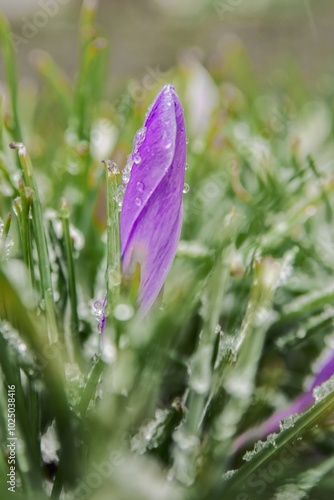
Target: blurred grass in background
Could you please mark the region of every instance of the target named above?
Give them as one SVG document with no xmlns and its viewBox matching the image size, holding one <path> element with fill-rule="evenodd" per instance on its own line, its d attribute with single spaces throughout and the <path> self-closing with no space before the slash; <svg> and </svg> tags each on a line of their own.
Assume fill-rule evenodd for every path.
<svg viewBox="0 0 334 500">
<path fill-rule="evenodd" d="M 245 464 L 241 456 L 232 456 L 233 440 L 244 430 L 265 418 L 300 393 L 316 359 L 332 345 L 334 239 L 332 217 L 333 191 L 333 114 L 334 78 L 331 57 L 330 2 L 238 2 L 160 2 L 99 2 L 66 2 L 31 39 L 20 40 L 24 19 L 33 20 L 41 4 L 11 14 L 13 22 L 10 28 L 1 17 L 2 79 L 0 169 L 1 256 L 0 285 L 0 363 L 4 383 L 0 392 L 1 454 L 1 498 L 6 498 L 7 384 L 16 385 L 17 451 L 17 496 L 23 498 L 59 498 L 127 499 L 280 498 L 330 498 L 334 487 L 332 474 L 333 428 L 328 417 L 332 412 L 334 398 L 331 392 L 275 440 L 275 446 L 266 447 Z M 121 308 L 113 310 L 101 351 L 96 319 L 106 290 L 105 173 L 101 161 L 110 156 L 122 168 L 131 149 L 133 136 L 142 123 L 148 106 L 165 82 L 174 84 L 184 106 L 189 139 L 187 181 L 191 189 L 184 197 L 185 208 L 182 241 L 165 289 L 164 304 L 144 321 L 138 319 L 132 301 L 124 296 Z M 33 175 L 26 150 L 10 151 L 10 141 L 23 141 L 32 160 Z M 279 455 L 288 445 L 293 459 L 286 468 Z M 20 77 L 18 89 L 13 63 L 17 56 Z M 222 474 L 233 468 L 240 471 L 223 479 Z M 119 338 L 118 350 L 111 340 Z M 308 482 L 302 475 L 309 470 Z M 12 49 L 9 34 L 14 33 Z"/>
</svg>

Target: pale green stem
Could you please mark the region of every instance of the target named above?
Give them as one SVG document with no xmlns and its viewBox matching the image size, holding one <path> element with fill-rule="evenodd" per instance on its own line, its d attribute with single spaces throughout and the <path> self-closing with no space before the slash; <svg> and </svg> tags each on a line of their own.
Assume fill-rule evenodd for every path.
<svg viewBox="0 0 334 500">
<path fill-rule="evenodd" d="M 44 229 L 42 207 L 39 198 L 37 184 L 34 177 L 32 164 L 26 148 L 22 143 L 11 143 L 12 150 L 17 148 L 23 171 L 26 184 L 32 189 L 34 194 L 32 199 L 33 219 L 37 250 L 39 261 L 39 266 L 42 290 L 45 306 L 48 335 L 49 343 L 57 342 L 58 338 L 58 332 L 55 307 L 53 293 L 51 274 L 50 263 L 48 252 L 46 237 Z"/>
<path fill-rule="evenodd" d="M 269 323 L 269 314 L 271 309 L 273 294 L 279 279 L 280 263 L 270 258 L 265 258 L 255 263 L 255 269 L 254 280 L 246 313 L 239 332 L 235 337 L 233 354 L 236 358 L 235 364 L 225 371 L 223 382 L 228 395 L 228 400 L 217 420 L 214 427 L 214 438 L 222 442 L 217 447 L 216 453 L 220 456 L 226 456 L 230 443 L 236 431 L 238 423 L 248 405 L 253 392 L 257 369 Z"/>
<path fill-rule="evenodd" d="M 316 426 L 322 421 L 333 413 L 334 403 L 334 391 L 326 397 L 314 405 L 297 420 L 294 425 L 279 433 L 275 440 L 275 446 L 271 445 L 265 447 L 254 456 L 253 459 L 243 465 L 233 476 L 231 480 L 221 485 L 221 489 L 216 495 L 212 495 L 212 499 L 219 498 L 234 498 L 232 493 L 240 492 L 240 485 L 246 485 L 248 480 L 252 475 L 257 473 L 267 467 L 269 462 L 275 459 L 279 460 L 282 455 L 282 451 L 285 447 L 290 446 L 309 430 Z M 298 450 L 295 450 L 296 456 L 299 454 Z"/>
<path fill-rule="evenodd" d="M 78 340 L 79 330 L 78 306 L 77 299 L 77 292 L 73 252 L 73 247 L 70 234 L 69 209 L 67 201 L 63 198 L 61 201 L 60 212 L 60 217 L 62 222 L 64 246 L 66 258 L 68 277 L 68 289 L 71 311 L 71 328 L 70 326 L 71 333 L 70 344 L 72 353 L 71 358 L 73 358 L 74 344 L 77 344 Z"/>
<path fill-rule="evenodd" d="M 229 275 L 230 247 L 222 253 L 219 253 L 207 286 L 207 310 L 204 314 L 204 320 L 203 329 L 198 348 L 191 361 L 189 385 L 190 387 L 187 404 L 188 410 L 183 427 L 182 426 L 176 435 L 176 446 L 174 452 L 174 471 L 177 478 L 182 482 L 186 484 L 190 484 L 194 481 L 196 473 L 196 465 L 198 452 L 202 414 L 205 407 L 211 386 L 213 354 L 217 334 L 215 329 L 218 323 L 222 308 L 223 298 L 225 294 Z M 189 443 L 189 446 L 184 446 L 185 441 Z"/>
<path fill-rule="evenodd" d="M 105 161 L 106 169 L 107 199 L 107 274 L 106 278 L 107 284 L 107 300 L 106 315 L 109 315 L 118 301 L 120 292 L 121 274 L 120 238 L 119 225 L 119 217 L 118 204 L 115 198 L 115 192 L 118 186 L 117 179 L 117 169 L 112 162 Z"/>
</svg>

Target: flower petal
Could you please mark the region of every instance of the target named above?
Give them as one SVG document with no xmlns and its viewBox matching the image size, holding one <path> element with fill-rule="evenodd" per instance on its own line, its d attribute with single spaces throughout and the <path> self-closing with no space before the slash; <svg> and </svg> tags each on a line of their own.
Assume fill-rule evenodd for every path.
<svg viewBox="0 0 334 500">
<path fill-rule="evenodd" d="M 334 352 L 331 352 L 319 370 L 313 378 L 308 389 L 293 401 L 292 401 L 290 405 L 276 412 L 268 419 L 257 427 L 251 428 L 238 437 L 234 444 L 233 448 L 235 452 L 244 447 L 248 442 L 265 437 L 274 432 L 278 431 L 280 427 L 280 421 L 289 416 L 295 414 L 299 414 L 307 410 L 314 402 L 313 392 L 314 388 L 326 382 L 334 373 Z"/>
<path fill-rule="evenodd" d="M 133 163 L 129 182 L 124 197 L 121 215 L 121 242 L 123 273 L 127 276 L 131 276 L 137 263 L 140 263 L 141 273 L 139 296 L 139 301 L 144 312 L 149 309 L 160 292 L 174 258 L 180 235 L 182 220 L 182 197 L 184 182 L 186 155 L 186 133 L 182 106 L 172 86 L 167 85 L 162 90 L 155 101 L 145 121 L 144 128 L 140 130 L 134 142 L 134 149 L 130 159 Z"/>
</svg>

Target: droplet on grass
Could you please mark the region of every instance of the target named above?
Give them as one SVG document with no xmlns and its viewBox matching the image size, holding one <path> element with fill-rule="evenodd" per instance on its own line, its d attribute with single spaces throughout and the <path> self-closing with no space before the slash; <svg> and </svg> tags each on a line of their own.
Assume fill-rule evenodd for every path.
<svg viewBox="0 0 334 500">
<path fill-rule="evenodd" d="M 322 384 L 318 386 L 313 389 L 313 396 L 316 402 L 320 401 L 326 397 L 331 393 L 334 391 L 334 376 L 332 376 L 332 377 Z"/>
<path fill-rule="evenodd" d="M 229 480 L 229 479 L 233 477 L 233 475 L 238 471 L 237 470 L 232 470 L 234 469 L 230 470 L 224 473 L 222 477 L 223 481 Z"/>
<path fill-rule="evenodd" d="M 104 161 L 104 162 L 108 170 L 108 174 L 111 175 L 116 175 L 120 173 L 119 167 L 118 166 L 115 161 L 113 161 L 109 159 L 108 159 Z"/>
<path fill-rule="evenodd" d="M 211 374 L 210 363 L 212 355 L 212 349 L 210 345 L 206 346 L 202 346 L 194 355 L 189 368 L 189 385 L 196 393 L 201 394 L 205 394 L 209 390 L 211 382 Z"/>
<path fill-rule="evenodd" d="M 246 461 L 250 461 L 255 455 L 268 446 L 269 446 L 270 442 L 268 441 L 264 441 L 258 440 L 254 445 L 254 446 L 253 450 L 249 451 L 248 451 L 244 454 L 243 459 Z"/>
<path fill-rule="evenodd" d="M 130 305 L 121 303 L 115 306 L 113 314 L 114 314 L 114 317 L 120 321 L 127 321 L 133 317 L 134 311 L 133 307 Z"/>
<path fill-rule="evenodd" d="M 300 415 L 298 414 L 292 414 L 280 421 L 280 431 L 285 430 L 293 426 L 298 419 Z"/>
</svg>

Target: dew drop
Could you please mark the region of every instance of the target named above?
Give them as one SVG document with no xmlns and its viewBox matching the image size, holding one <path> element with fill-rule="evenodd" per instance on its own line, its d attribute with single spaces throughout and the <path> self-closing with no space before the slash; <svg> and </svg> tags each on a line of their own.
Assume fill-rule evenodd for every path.
<svg viewBox="0 0 334 500">
<path fill-rule="evenodd" d="M 132 306 L 127 304 L 122 303 L 115 306 L 113 313 L 115 318 L 119 320 L 120 321 L 127 321 L 132 318 L 133 314 L 134 314 L 134 310 Z"/>
<path fill-rule="evenodd" d="M 320 401 L 326 397 L 332 392 L 334 391 L 334 375 L 327 380 L 327 381 L 320 385 L 315 387 L 313 390 L 313 396 L 316 402 Z"/>
<path fill-rule="evenodd" d="M 118 207 L 118 211 L 121 211 L 123 202 L 123 199 L 125 191 L 125 188 L 122 184 L 121 186 L 117 186 L 119 187 L 115 190 L 113 197 Z"/>
<path fill-rule="evenodd" d="M 110 339 L 109 339 L 107 335 L 105 339 L 104 338 L 104 343 L 102 353 L 102 358 L 104 362 L 108 364 L 112 364 L 115 360 L 116 356 L 116 350 Z"/>
<path fill-rule="evenodd" d="M 236 473 L 236 470 L 230 470 L 226 472 L 225 472 L 222 477 L 223 481 L 228 480 Z"/>
<path fill-rule="evenodd" d="M 185 194 L 189 193 L 190 189 L 190 188 L 189 184 L 185 183 L 183 189 L 183 193 Z"/>
<path fill-rule="evenodd" d="M 189 166 L 189 165 L 187 162 L 185 165 L 185 170 L 188 170 Z"/>
<path fill-rule="evenodd" d="M 85 244 L 85 240 L 84 236 L 79 229 L 74 226 L 70 223 L 70 234 L 73 244 L 74 249 L 78 251 L 82 250 Z"/>
<path fill-rule="evenodd" d="M 103 305 L 103 301 L 101 300 L 96 300 L 93 304 L 93 313 L 95 316 L 99 316 L 102 311 L 104 306 Z"/>
<path fill-rule="evenodd" d="M 141 206 L 142 202 L 140 198 L 138 196 L 135 200 L 135 203 L 138 207 Z"/>
<path fill-rule="evenodd" d="M 108 174 L 111 175 L 115 175 L 120 173 L 119 167 L 118 166 L 115 162 L 109 159 L 108 159 L 104 161 L 104 162 L 108 170 Z"/>
<path fill-rule="evenodd" d="M 114 267 L 116 268 L 111 268 L 108 274 L 109 284 L 110 288 L 119 286 L 121 283 L 121 274 L 118 268 Z"/>
<path fill-rule="evenodd" d="M 280 421 L 280 431 L 288 429 L 290 427 L 294 426 L 295 423 L 299 416 L 298 414 L 292 414 Z"/>
<path fill-rule="evenodd" d="M 277 436 L 278 438 L 278 433 L 272 433 L 267 436 L 267 441 L 271 444 L 276 448 L 277 447 L 276 442 Z"/>
<path fill-rule="evenodd" d="M 254 455 L 252 451 L 249 451 L 245 452 L 245 453 L 242 458 L 244 459 L 242 460 L 249 461 L 253 458 Z"/>
<path fill-rule="evenodd" d="M 22 202 L 20 198 L 15 198 L 13 205 L 13 209 L 16 216 L 19 216 L 22 210 Z M 2 234 L 0 229 L 0 231 L 0 237 Z"/>
<path fill-rule="evenodd" d="M 191 434 L 191 435 L 185 432 L 182 428 L 179 428 L 174 432 L 173 437 L 174 439 L 182 450 L 184 450 L 188 452 L 194 452 L 198 446 L 199 444 L 199 440 L 197 436 Z"/>
<path fill-rule="evenodd" d="M 212 355 L 210 346 L 204 346 L 194 355 L 189 368 L 189 386 L 198 394 L 205 394 L 208 390 L 210 386 L 211 382 L 211 373 L 209 368 L 210 364 L 211 355 Z"/>
<path fill-rule="evenodd" d="M 126 185 L 129 183 L 130 177 L 130 172 L 127 170 L 123 170 L 122 177 L 123 184 Z"/>
<path fill-rule="evenodd" d="M 123 169 L 122 174 L 122 179 L 124 184 L 127 184 L 129 181 L 132 168 L 133 162 L 132 159 L 130 163 L 129 160 Z"/>
<path fill-rule="evenodd" d="M 252 460 L 257 453 L 258 453 L 265 448 L 269 446 L 269 441 L 264 441 L 258 440 L 254 445 L 254 447 L 252 451 L 248 451 L 244 454 L 243 459 L 243 460 L 248 461 Z"/>
<path fill-rule="evenodd" d="M 146 133 L 146 129 L 147 128 L 143 127 L 142 128 L 138 130 L 135 136 L 134 141 L 134 149 L 137 150 L 143 142 L 145 139 Z"/>
<path fill-rule="evenodd" d="M 124 191 L 125 191 L 123 186 L 118 186 L 114 193 L 113 197 L 116 202 L 118 202 L 122 201 L 124 195 Z"/>
<path fill-rule="evenodd" d="M 136 185 L 137 190 L 141 192 L 144 192 L 145 186 L 143 182 L 139 181 L 138 181 Z"/>
<path fill-rule="evenodd" d="M 186 144 L 189 144 L 189 140 L 187 138 L 186 140 Z"/>
<path fill-rule="evenodd" d="M 135 164 L 139 164 L 141 162 L 141 158 L 139 154 L 140 153 L 135 153 L 133 156 L 133 161 Z"/>
<path fill-rule="evenodd" d="M 172 143 L 171 139 L 167 130 L 164 130 L 162 137 L 162 142 L 165 149 L 170 149 L 172 145 Z"/>
</svg>

